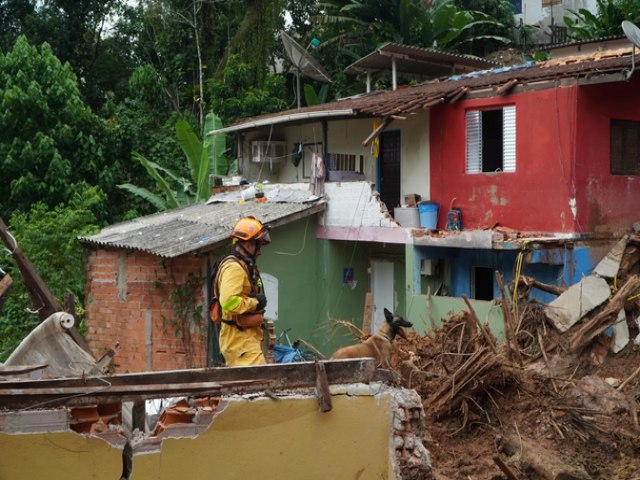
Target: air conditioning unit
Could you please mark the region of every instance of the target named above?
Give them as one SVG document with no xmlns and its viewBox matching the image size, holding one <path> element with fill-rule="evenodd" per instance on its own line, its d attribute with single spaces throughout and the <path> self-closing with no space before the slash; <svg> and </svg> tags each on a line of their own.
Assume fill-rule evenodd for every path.
<svg viewBox="0 0 640 480">
<path fill-rule="evenodd" d="M 284 159 L 286 155 L 286 141 L 251 141 L 251 158 L 253 163 L 272 162 L 278 162 Z"/>
</svg>

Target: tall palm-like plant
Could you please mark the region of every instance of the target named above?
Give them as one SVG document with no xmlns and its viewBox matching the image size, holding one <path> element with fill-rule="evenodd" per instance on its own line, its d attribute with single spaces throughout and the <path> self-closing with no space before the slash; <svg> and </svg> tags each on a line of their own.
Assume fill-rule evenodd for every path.
<svg viewBox="0 0 640 480">
<path fill-rule="evenodd" d="M 636 24 L 640 21 L 640 3 L 636 0 L 597 0 L 597 13 L 595 14 L 586 9 L 580 9 L 577 11 L 569 10 L 575 17 L 575 19 L 568 16 L 564 16 L 564 22 L 567 27 L 572 38 L 580 40 L 585 40 L 622 34 L 621 24 L 623 20 L 628 20 Z"/>
<path fill-rule="evenodd" d="M 361 54 L 373 50 L 376 46 L 389 41 L 415 45 L 442 50 L 458 51 L 468 42 L 490 39 L 505 44 L 511 42 L 508 38 L 497 35 L 484 35 L 474 34 L 475 26 L 488 25 L 503 27 L 496 19 L 482 12 L 461 9 L 451 0 L 436 0 L 427 7 L 419 0 L 329 0 L 321 4 L 324 12 L 315 19 L 318 23 L 325 26 L 332 37 L 322 43 L 325 46 L 337 43 Z"/>
<path fill-rule="evenodd" d="M 147 159 L 138 152 L 133 152 L 132 157 L 140 162 L 154 181 L 159 193 L 152 192 L 148 189 L 130 184 L 122 184 L 117 187 L 126 190 L 148 201 L 161 211 L 183 206 L 207 199 L 210 195 L 209 186 L 209 174 L 224 175 L 228 169 L 228 163 L 225 156 L 226 146 L 226 139 L 224 135 L 208 136 L 208 132 L 222 127 L 222 123 L 219 117 L 212 112 L 206 116 L 201 140 L 186 120 L 179 120 L 176 125 L 176 135 L 180 146 L 185 154 L 191 179 L 180 177 L 173 172 Z"/>
<path fill-rule="evenodd" d="M 506 44 L 510 43 L 510 39 L 499 35 L 474 34 L 472 30 L 480 25 L 502 27 L 503 25 L 494 18 L 489 15 L 479 11 L 459 9 L 452 0 L 435 0 L 432 5 L 419 20 L 420 43 L 424 46 L 440 50 L 460 51 L 466 43 L 490 40 Z"/>
</svg>

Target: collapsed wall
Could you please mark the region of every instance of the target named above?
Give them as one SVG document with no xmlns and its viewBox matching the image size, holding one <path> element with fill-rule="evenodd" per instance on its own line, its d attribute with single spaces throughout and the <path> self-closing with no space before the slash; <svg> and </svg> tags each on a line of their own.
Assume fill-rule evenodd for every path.
<svg viewBox="0 0 640 480">
<path fill-rule="evenodd" d="M 182 413 L 169 420 L 167 415 L 160 415 L 161 428 L 157 426 L 148 433 L 135 432 L 127 437 L 118 422 L 105 422 L 101 415 L 81 422 L 77 408 L 67 406 L 50 410 L 0 411 L 0 478 L 39 478 L 72 480 L 89 478 L 110 480 L 188 478 L 194 480 L 216 478 L 239 478 L 323 479 L 328 478 L 431 479 L 429 454 L 423 445 L 425 418 L 420 398 L 414 390 L 401 389 L 377 382 L 368 384 L 357 383 L 329 386 L 332 408 L 328 411 L 319 411 L 315 390 L 267 392 L 218 397 L 213 401 L 191 399 L 175 412 Z"/>
</svg>

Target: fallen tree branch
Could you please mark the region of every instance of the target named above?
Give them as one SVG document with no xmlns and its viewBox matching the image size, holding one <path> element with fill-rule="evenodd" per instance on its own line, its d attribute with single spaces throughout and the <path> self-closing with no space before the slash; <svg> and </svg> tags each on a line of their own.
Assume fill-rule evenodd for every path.
<svg viewBox="0 0 640 480">
<path fill-rule="evenodd" d="M 560 287 L 553 285 L 543 283 L 529 276 L 520 275 L 521 280 L 525 286 L 529 286 L 529 285 L 540 290 L 556 295 L 560 295 L 566 291 L 566 288 Z"/>
<path fill-rule="evenodd" d="M 469 309 L 470 314 L 472 319 L 482 334 L 486 342 L 493 352 L 497 355 L 498 353 L 496 346 L 493 341 L 490 334 L 483 326 L 476 314 L 466 295 L 463 294 L 462 297 L 466 304 Z"/>
<path fill-rule="evenodd" d="M 575 351 L 589 344 L 594 338 L 616 322 L 619 311 L 623 308 L 624 304 L 631 295 L 636 293 L 640 287 L 640 276 L 633 274 L 627 281 L 614 295 L 604 309 L 591 319 L 587 319 L 582 327 L 573 334 L 570 344 L 572 349 Z"/>
<path fill-rule="evenodd" d="M 632 380 L 640 374 L 640 367 L 638 367 L 632 374 L 619 385 L 618 390 L 620 391 Z"/>
</svg>

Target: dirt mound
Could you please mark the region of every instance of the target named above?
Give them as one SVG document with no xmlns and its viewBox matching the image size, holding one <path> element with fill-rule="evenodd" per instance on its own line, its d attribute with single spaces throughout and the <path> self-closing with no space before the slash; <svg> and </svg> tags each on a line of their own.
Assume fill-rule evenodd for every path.
<svg viewBox="0 0 640 480">
<path fill-rule="evenodd" d="M 402 375 L 405 386 L 413 388 L 421 395 L 427 419 L 427 432 L 423 442 L 432 455 L 433 478 L 442 480 L 591 479 L 640 480 L 640 429 L 636 412 L 640 398 L 640 347 L 631 341 L 616 355 L 610 352 L 611 336 L 601 333 L 585 346 L 581 341 L 578 349 L 572 349 L 571 343 L 588 322 L 599 321 L 609 305 L 605 304 L 573 329 L 563 333 L 557 332 L 543 314 L 544 306 L 527 300 L 527 292 L 518 292 L 518 322 L 514 320 L 512 305 L 506 312 L 511 341 L 498 345 L 486 326 L 479 322 L 472 308 L 445 321 L 442 327 L 424 336 L 413 333 L 405 340 L 398 340 L 392 358 L 392 366 Z M 630 319 L 638 317 L 637 302 L 626 301 L 630 339 L 638 334 L 637 324 Z M 625 279 L 617 278 L 621 289 Z"/>
</svg>

